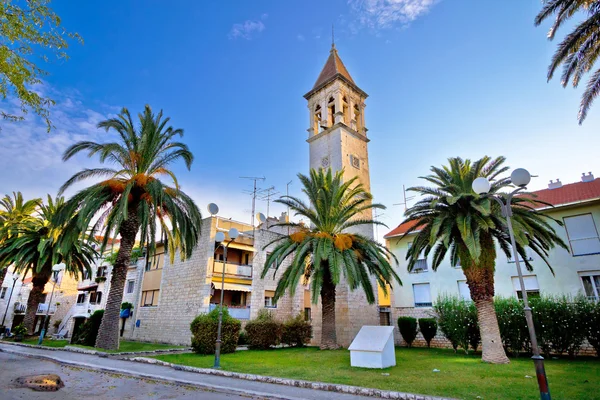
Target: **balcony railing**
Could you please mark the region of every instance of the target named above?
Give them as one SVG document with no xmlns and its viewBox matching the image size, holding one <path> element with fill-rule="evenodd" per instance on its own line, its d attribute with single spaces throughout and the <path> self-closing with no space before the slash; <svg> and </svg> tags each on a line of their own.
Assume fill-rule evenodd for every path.
<svg viewBox="0 0 600 400">
<path fill-rule="evenodd" d="M 17 314 L 21 314 L 25 313 L 26 309 L 26 304 L 18 303 L 18 302 L 14 304 L 14 313 Z"/>
<path fill-rule="evenodd" d="M 36 314 L 45 314 L 48 310 L 49 307 L 49 314 L 54 314 L 56 311 L 56 305 L 49 306 L 48 304 L 42 303 L 43 304 L 39 304 L 37 310 Z"/>
<path fill-rule="evenodd" d="M 225 274 L 229 276 L 236 276 L 250 278 L 252 277 L 252 266 L 250 265 L 239 264 L 235 263 L 227 262 L 225 270 Z M 215 275 L 223 273 L 223 262 L 216 261 L 214 262 L 213 273 Z"/>
<path fill-rule="evenodd" d="M 246 320 L 250 319 L 250 307 L 248 306 L 236 307 L 224 305 L 227 307 L 227 310 L 232 317 L 241 320 Z M 209 307 L 209 311 L 211 311 L 218 307 L 218 304 L 210 304 Z"/>
</svg>

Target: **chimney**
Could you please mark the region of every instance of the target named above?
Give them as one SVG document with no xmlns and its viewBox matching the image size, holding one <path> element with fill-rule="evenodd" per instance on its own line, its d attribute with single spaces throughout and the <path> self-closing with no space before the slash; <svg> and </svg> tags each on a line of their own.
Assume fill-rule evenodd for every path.
<svg viewBox="0 0 600 400">
<path fill-rule="evenodd" d="M 563 187 L 561 182 L 557 177 L 556 182 L 553 182 L 551 179 L 549 185 L 548 183 L 548 188 L 551 189 L 555 189 Z"/>
<path fill-rule="evenodd" d="M 581 181 L 584 182 L 590 182 L 594 180 L 594 177 L 590 171 L 587 175 L 584 173 L 582 173 Z"/>
<path fill-rule="evenodd" d="M 289 218 L 286 212 L 282 212 L 280 217 L 279 218 L 279 222 L 281 223 L 285 223 L 289 222 Z"/>
</svg>

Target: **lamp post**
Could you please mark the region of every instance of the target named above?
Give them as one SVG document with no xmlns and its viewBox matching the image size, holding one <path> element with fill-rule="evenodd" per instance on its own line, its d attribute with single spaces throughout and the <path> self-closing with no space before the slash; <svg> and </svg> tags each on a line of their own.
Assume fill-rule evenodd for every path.
<svg viewBox="0 0 600 400">
<path fill-rule="evenodd" d="M 220 354 L 221 348 L 222 326 L 223 307 L 224 295 L 224 286 L 227 257 L 227 251 L 230 244 L 240 235 L 236 228 L 232 228 L 227 232 L 230 239 L 228 243 L 224 245 L 225 239 L 225 234 L 222 232 L 217 232 L 215 236 L 215 241 L 219 244 L 215 249 L 215 253 L 220 245 L 223 249 L 223 263 L 221 280 L 220 301 L 219 307 L 218 328 L 215 349 L 215 359 L 213 368 L 218 369 L 220 368 Z M 214 216 L 218 213 L 218 207 L 215 203 L 208 204 L 208 209 L 211 215 Z"/>
<path fill-rule="evenodd" d="M 46 313 L 43 320 L 41 328 L 40 337 L 39 335 L 38 345 L 41 345 L 46 332 L 46 322 L 48 318 L 49 313 L 57 280 L 60 272 L 65 270 L 66 266 L 64 263 L 53 265 L 52 269 L 54 281 L 50 299 L 47 308 Z"/>
<path fill-rule="evenodd" d="M 551 398 L 546 374 L 543 361 L 544 359 L 540 354 L 536 336 L 531 307 L 529 305 L 528 298 L 525 286 L 511 220 L 512 213 L 511 202 L 514 195 L 519 192 L 526 189 L 526 185 L 530 182 L 531 176 L 529 172 L 522 167 L 513 171 L 511 175 L 511 181 L 517 188 L 505 197 L 501 196 L 488 195 L 491 187 L 490 181 L 484 177 L 480 177 L 475 179 L 472 184 L 472 188 L 475 193 L 494 199 L 500 206 L 502 214 L 506 219 L 514 258 L 519 280 L 524 306 L 524 310 L 530 338 L 533 354 L 532 359 L 534 362 L 541 400 L 550 400 Z"/>
<path fill-rule="evenodd" d="M 17 276 L 12 276 L 13 282 L 11 292 L 7 301 L 7 305 L 3 317 L 1 324 L 0 322 L 0 327 L 2 327 L 2 332 L 0 332 L 3 335 L 5 333 L 5 329 L 4 325 L 7 314 L 14 289 L 16 283 L 19 278 L 18 274 Z"/>
</svg>

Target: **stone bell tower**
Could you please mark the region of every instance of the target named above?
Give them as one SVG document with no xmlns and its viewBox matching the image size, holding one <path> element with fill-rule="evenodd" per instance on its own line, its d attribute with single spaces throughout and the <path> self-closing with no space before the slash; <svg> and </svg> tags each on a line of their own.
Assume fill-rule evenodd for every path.
<svg viewBox="0 0 600 400">
<path fill-rule="evenodd" d="M 339 56 L 333 42 L 330 54 L 314 86 L 304 97 L 308 102 L 309 117 L 308 140 L 310 151 L 310 169 L 330 168 L 334 171 L 344 170 L 344 180 L 356 177 L 366 191 L 370 193 L 370 183 L 367 130 L 364 117 L 366 93 L 357 86 Z M 369 305 L 361 287 L 352 292 L 343 281 L 337 286 L 336 307 L 336 325 L 338 344 L 348 346 L 363 325 L 380 325 L 377 304 Z M 321 335 L 321 309 L 320 304 L 312 309 L 314 337 L 319 342 Z M 374 239 L 373 225 L 363 225 L 351 228 L 351 232 Z M 360 218 L 373 219 L 372 211 L 368 209 Z M 376 290 L 376 282 L 372 281 Z"/>
</svg>

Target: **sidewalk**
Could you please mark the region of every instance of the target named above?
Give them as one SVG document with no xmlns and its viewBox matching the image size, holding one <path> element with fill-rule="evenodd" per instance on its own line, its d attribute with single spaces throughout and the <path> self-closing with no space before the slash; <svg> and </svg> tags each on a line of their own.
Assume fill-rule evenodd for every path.
<svg viewBox="0 0 600 400">
<path fill-rule="evenodd" d="M 289 400 L 313 399 L 318 400 L 365 400 L 367 397 L 281 385 L 237 379 L 220 376 L 202 374 L 176 370 L 170 367 L 152 364 L 146 364 L 106 357 L 58 350 L 53 351 L 35 348 L 19 347 L 8 344 L 0 344 L 0 351 L 45 359 L 69 365 L 124 374 L 142 378 L 148 378 L 171 382 L 169 383 L 192 385 L 219 392 L 263 398 Z M 426 400 L 434 398 L 417 396 L 409 396 L 416 400 Z"/>
</svg>

